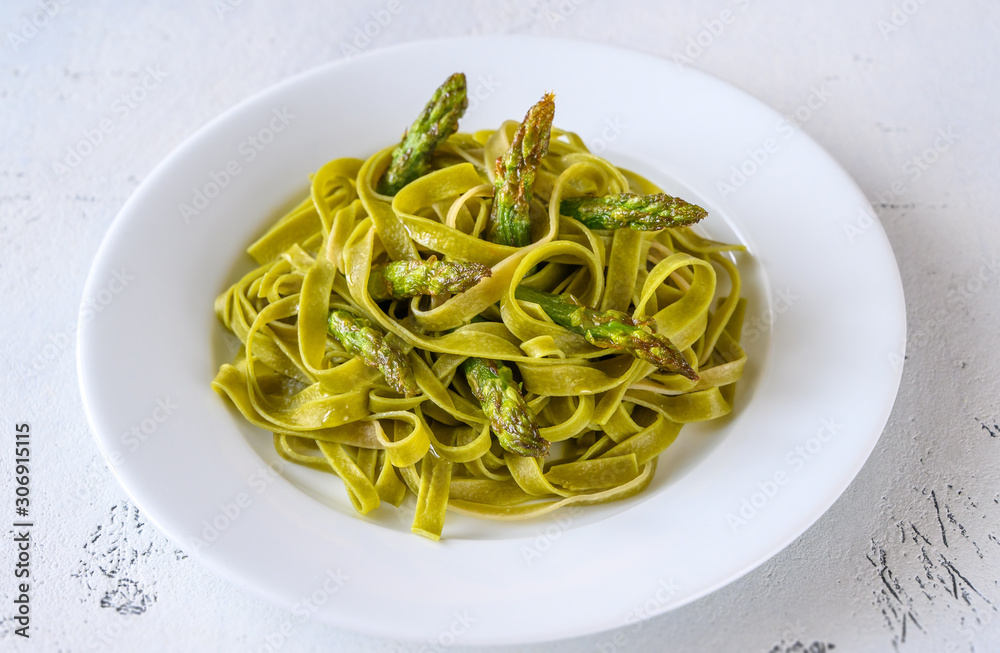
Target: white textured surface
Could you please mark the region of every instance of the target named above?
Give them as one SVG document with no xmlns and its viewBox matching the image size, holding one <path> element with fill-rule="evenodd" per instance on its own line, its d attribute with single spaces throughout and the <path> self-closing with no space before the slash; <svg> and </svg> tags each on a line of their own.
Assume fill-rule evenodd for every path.
<svg viewBox="0 0 1000 653">
<path fill-rule="evenodd" d="M 910 340 L 899 399 L 881 441 L 857 480 L 826 515 L 793 545 L 748 576 L 685 608 L 619 632 L 537 647 L 537 651 L 795 651 L 812 650 L 992 651 L 1000 648 L 1000 445 L 996 320 L 1000 250 L 994 215 L 1000 196 L 1000 140 L 996 128 L 1000 6 L 982 1 L 796 3 L 791 1 L 576 2 L 470 3 L 440 1 L 399 3 L 400 10 L 363 50 L 419 38 L 478 33 L 539 34 L 613 43 L 669 57 L 677 56 L 754 94 L 783 112 L 807 116 L 803 127 L 841 162 L 873 201 L 895 249 L 907 296 Z M 297 618 L 208 574 L 186 558 L 129 506 L 92 442 L 77 391 L 72 333 L 89 264 L 113 216 L 147 173 L 189 134 L 229 106 L 289 75 L 344 56 L 344 49 L 387 3 L 244 1 L 220 17 L 220 2 L 129 3 L 49 1 L 58 11 L 33 35 L 23 24 L 40 10 L 37 2 L 6 0 L 0 8 L 0 229 L 4 379 L 0 410 L 7 444 L 17 421 L 32 425 L 35 534 L 32 637 L 29 643 L 11 633 L 13 574 L 0 570 L 0 647 L 18 650 L 267 650 L 267 638 L 292 625 L 282 650 L 421 650 L 421 645 L 372 639 Z M 105 119 L 112 129 L 78 165 L 61 176 L 52 167 Z M 0 519 L 12 515 L 11 446 L 0 447 Z M 149 68 L 162 77 L 134 108 L 115 101 L 141 84 Z M 14 558 L 8 535 L 0 552 L 0 569 L 10 569 Z M 703 52 L 688 48 L 702 32 Z"/>
</svg>

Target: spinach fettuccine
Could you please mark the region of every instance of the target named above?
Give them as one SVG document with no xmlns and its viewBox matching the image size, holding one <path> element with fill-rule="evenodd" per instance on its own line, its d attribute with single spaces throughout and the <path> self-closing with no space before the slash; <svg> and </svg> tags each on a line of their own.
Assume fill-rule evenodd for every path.
<svg viewBox="0 0 1000 653">
<path fill-rule="evenodd" d="M 353 506 L 364 515 L 384 502 L 399 506 L 411 492 L 416 498 L 412 531 L 438 539 L 448 510 L 499 520 L 528 519 L 566 506 L 602 503 L 636 495 L 651 482 L 659 455 L 675 441 L 683 425 L 729 414 L 746 358 L 738 342 L 745 305 L 732 252 L 744 248 L 707 240 L 690 229 L 706 212 L 592 153 L 576 134 L 553 128 L 554 98 L 547 94 L 521 122 L 507 121 L 497 129 L 462 134 L 456 127 L 466 105 L 464 76 L 457 74 L 444 83 L 400 141 L 365 160 L 343 158 L 330 161 L 312 176 L 310 196 L 274 223 L 247 251 L 258 265 L 216 299 L 216 313 L 243 345 L 232 363 L 222 365 L 212 385 L 252 423 L 273 433 L 275 450 L 287 460 L 340 476 Z"/>
</svg>

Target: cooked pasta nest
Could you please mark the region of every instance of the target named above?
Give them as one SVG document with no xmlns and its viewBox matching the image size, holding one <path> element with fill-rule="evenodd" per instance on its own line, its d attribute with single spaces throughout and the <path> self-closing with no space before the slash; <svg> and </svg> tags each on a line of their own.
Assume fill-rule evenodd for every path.
<svg viewBox="0 0 1000 653">
<path fill-rule="evenodd" d="M 453 134 L 435 153 L 433 170 L 387 198 L 374 190 L 393 152 L 391 146 L 364 160 L 343 157 L 329 162 L 312 175 L 310 196 L 280 218 L 247 251 L 258 265 L 216 299 L 216 314 L 243 345 L 233 362 L 222 365 L 212 385 L 251 422 L 273 433 L 274 449 L 289 461 L 339 476 L 355 509 L 364 515 L 384 501 L 399 507 L 409 493 L 417 496 L 412 531 L 438 539 L 448 510 L 499 520 L 527 519 L 571 505 L 604 503 L 635 495 L 650 485 L 659 455 L 674 442 L 684 424 L 728 415 L 746 358 L 738 342 L 745 309 L 734 252 L 744 247 L 711 241 L 688 229 L 595 231 L 559 213 L 560 200 L 574 196 L 662 192 L 653 183 L 590 152 L 575 133 L 555 129 L 535 182 L 532 204 L 532 245 L 518 249 L 483 240 L 492 197 L 494 162 L 507 149 L 518 122 L 506 122 L 497 130 Z M 514 287 L 521 284 L 574 298 L 582 304 L 648 318 L 681 349 L 701 378 L 695 382 L 628 355 L 598 348 L 552 321 L 538 306 L 514 299 Z M 554 444 L 547 458 L 522 457 L 502 449 L 458 366 L 471 356 L 501 360 L 514 369 L 544 438 Z M 369 272 L 382 261 L 431 257 L 489 265 L 493 275 L 460 294 L 376 303 L 367 292 Z M 392 390 L 378 371 L 350 356 L 326 330 L 330 310 L 346 309 L 378 325 L 405 352 L 421 392 L 405 398 Z"/>
</svg>

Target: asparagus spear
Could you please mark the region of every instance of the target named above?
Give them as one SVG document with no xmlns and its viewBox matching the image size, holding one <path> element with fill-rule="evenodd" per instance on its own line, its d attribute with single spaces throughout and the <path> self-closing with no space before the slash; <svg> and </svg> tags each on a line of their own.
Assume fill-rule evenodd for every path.
<svg viewBox="0 0 1000 653">
<path fill-rule="evenodd" d="M 482 279 L 491 276 L 491 269 L 485 265 L 469 262 L 442 262 L 432 256 L 427 261 L 415 260 L 402 260 L 374 267 L 369 277 L 368 291 L 373 300 L 400 299 L 422 295 L 438 295 L 446 292 L 455 293 L 463 292 L 475 285 Z"/>
<path fill-rule="evenodd" d="M 540 101 L 530 108 L 520 126 L 515 133 L 509 150 L 497 160 L 494 196 L 490 219 L 489 237 L 492 242 L 510 246 L 522 247 L 530 244 L 530 229 L 529 208 L 536 171 L 547 152 L 554 113 L 554 95 L 548 92 Z"/>
<path fill-rule="evenodd" d="M 506 450 L 525 457 L 544 457 L 548 452 L 550 443 L 540 436 L 538 426 L 532 413 L 513 378 L 511 369 L 499 361 L 472 357 L 463 362 L 462 367 L 473 393 L 480 402 L 502 447 Z"/>
<path fill-rule="evenodd" d="M 609 229 L 628 228 L 641 231 L 652 231 L 670 227 L 688 226 L 697 222 L 707 215 L 707 211 L 682 199 L 663 194 L 639 195 L 627 193 L 602 197 L 580 197 L 563 200 L 560 205 L 560 212 L 581 222 L 591 229 Z"/>
<path fill-rule="evenodd" d="M 328 320 L 328 332 L 338 340 L 348 353 L 358 358 L 364 363 L 381 371 L 387 383 L 400 394 L 410 398 L 419 392 L 413 372 L 404 354 L 386 338 L 385 334 L 365 319 L 345 310 L 332 310 Z"/>
<path fill-rule="evenodd" d="M 570 302 L 559 296 L 524 286 L 518 286 L 515 290 L 515 298 L 538 304 L 556 324 L 582 335 L 593 345 L 604 348 L 623 350 L 664 370 L 677 373 L 691 380 L 698 380 L 699 376 L 690 365 L 679 350 L 667 337 L 645 331 L 642 326 L 654 327 L 651 320 L 635 320 L 623 312 L 612 310 L 601 312 L 589 307 Z"/>
<path fill-rule="evenodd" d="M 402 141 L 392 153 L 392 161 L 378 185 L 378 192 L 387 195 L 394 195 L 405 185 L 426 173 L 430 167 L 432 154 L 437 147 L 457 130 L 458 122 L 468 106 L 465 74 L 455 72 L 435 92 L 421 113 L 404 134 Z"/>
</svg>

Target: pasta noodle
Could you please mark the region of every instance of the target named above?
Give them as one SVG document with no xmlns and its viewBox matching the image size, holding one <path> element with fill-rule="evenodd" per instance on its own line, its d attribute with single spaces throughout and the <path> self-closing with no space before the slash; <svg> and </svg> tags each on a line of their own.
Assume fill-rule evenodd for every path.
<svg viewBox="0 0 1000 653">
<path fill-rule="evenodd" d="M 556 129 L 536 178 L 532 203 L 533 243 L 520 249 L 483 240 L 492 194 L 495 160 L 507 149 L 518 122 L 505 122 L 498 130 L 454 134 L 435 153 L 433 171 L 404 186 L 394 197 L 379 195 L 376 182 L 389 164 L 391 146 L 364 160 L 345 158 L 330 161 L 313 175 L 310 196 L 282 217 L 247 250 L 258 265 L 216 299 L 217 315 L 244 345 L 234 361 L 222 365 L 212 385 L 252 423 L 273 433 L 274 449 L 287 460 L 340 476 L 355 508 L 364 515 L 385 501 L 398 507 L 409 493 L 417 496 L 412 531 L 436 539 L 441 535 L 446 509 L 490 519 L 507 520 L 533 518 L 564 506 L 603 503 L 635 495 L 651 483 L 658 455 L 674 442 L 684 423 L 715 419 L 729 413 L 746 357 L 738 342 L 746 302 L 740 298 L 740 275 L 729 253 L 744 248 L 710 241 L 687 229 L 598 231 L 560 214 L 560 200 L 583 195 L 661 192 L 652 183 L 589 152 L 577 135 Z M 683 352 L 701 379 L 661 372 L 643 360 L 590 345 L 583 337 L 554 323 L 537 305 L 514 298 L 518 284 L 577 298 L 581 304 L 647 318 Z M 506 361 L 521 378 L 525 399 L 552 449 L 547 458 L 523 457 L 502 449 L 459 367 L 468 356 Z M 431 257 L 489 265 L 493 274 L 466 291 L 452 295 L 376 302 L 368 293 L 369 273 L 378 262 Z M 380 327 L 407 356 L 420 393 L 407 398 L 393 391 L 377 370 L 352 357 L 327 331 L 327 318 L 333 309 L 346 309 Z"/>
</svg>

